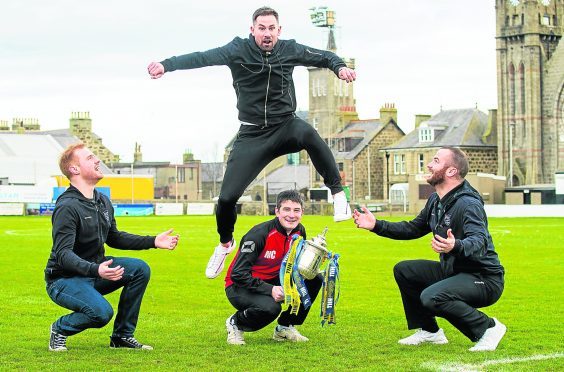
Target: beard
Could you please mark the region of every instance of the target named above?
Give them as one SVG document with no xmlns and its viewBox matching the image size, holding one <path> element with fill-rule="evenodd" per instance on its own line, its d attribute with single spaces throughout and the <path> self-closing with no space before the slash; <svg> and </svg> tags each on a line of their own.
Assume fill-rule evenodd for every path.
<svg viewBox="0 0 564 372">
<path fill-rule="evenodd" d="M 429 178 L 427 178 L 427 183 L 434 187 L 435 186 L 440 184 L 444 182 L 445 178 L 446 171 L 448 168 L 448 166 L 445 166 L 441 169 L 433 172 Z"/>
</svg>

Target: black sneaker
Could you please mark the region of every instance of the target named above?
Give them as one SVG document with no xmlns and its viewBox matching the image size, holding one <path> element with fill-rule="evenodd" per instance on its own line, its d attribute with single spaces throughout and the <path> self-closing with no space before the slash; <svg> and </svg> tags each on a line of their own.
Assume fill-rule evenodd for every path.
<svg viewBox="0 0 564 372">
<path fill-rule="evenodd" d="M 66 351 L 68 350 L 66 346 L 66 344 L 67 336 L 61 334 L 54 331 L 53 329 L 53 325 L 51 325 L 50 329 L 50 333 L 49 350 L 52 351 Z"/>
<path fill-rule="evenodd" d="M 125 348 L 134 349 L 153 350 L 153 347 L 148 345 L 144 345 L 138 342 L 133 336 L 129 337 L 119 337 L 111 336 L 110 347 L 113 348 Z"/>
</svg>

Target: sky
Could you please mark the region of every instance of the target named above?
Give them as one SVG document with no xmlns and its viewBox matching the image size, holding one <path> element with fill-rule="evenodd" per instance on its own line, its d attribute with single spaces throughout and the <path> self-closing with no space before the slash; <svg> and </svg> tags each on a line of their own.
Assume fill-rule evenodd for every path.
<svg viewBox="0 0 564 372">
<path fill-rule="evenodd" d="M 104 144 L 124 161 L 132 161 L 135 143 L 140 143 L 144 161 L 162 161 L 181 162 L 183 152 L 189 151 L 203 161 L 222 161 L 224 147 L 238 130 L 236 100 L 229 69 L 225 66 L 171 72 L 156 80 L 149 79 L 147 67 L 150 62 L 225 45 L 236 36 L 248 37 L 253 10 L 267 4 L 280 12 L 281 39 L 296 39 L 299 43 L 325 49 L 328 30 L 312 26 L 308 10 L 315 6 L 327 6 L 336 12 L 336 39 L 339 56 L 356 59 L 355 99 L 360 119 L 379 118 L 379 108 L 392 102 L 398 110 L 398 125 L 407 133 L 413 129 L 415 114 L 437 114 L 440 110 L 476 107 L 485 112 L 497 107 L 494 2 L 490 0 L 411 0 L 395 1 L 369 0 L 269 1 L 239 0 L 194 1 L 178 0 L 105 0 L 87 1 L 65 0 L 5 0 L 0 13 L 0 120 L 12 122 L 12 118 L 37 118 L 43 130 L 68 128 L 71 112 L 89 112 L 95 133 L 101 137 Z M 293 70 L 299 111 L 308 109 L 308 74 L 303 66 Z"/>
</svg>

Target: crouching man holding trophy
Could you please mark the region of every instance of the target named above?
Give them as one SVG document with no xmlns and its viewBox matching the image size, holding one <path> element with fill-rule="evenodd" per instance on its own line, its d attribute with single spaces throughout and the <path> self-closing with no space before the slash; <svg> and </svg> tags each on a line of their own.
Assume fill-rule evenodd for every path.
<svg viewBox="0 0 564 372">
<path fill-rule="evenodd" d="M 303 324 L 315 299 L 323 285 L 323 275 L 318 273 L 315 266 L 319 264 L 306 264 L 311 272 L 307 278 L 292 272 L 299 266 L 299 256 L 295 255 L 293 260 L 289 258 L 291 251 L 295 253 L 299 242 L 306 238 L 306 231 L 301 221 L 305 205 L 300 194 L 295 190 L 282 191 L 278 196 L 275 210 L 276 218 L 255 226 L 243 237 L 238 251 L 227 272 L 225 280 L 227 298 L 237 311 L 226 320 L 227 340 L 228 344 L 241 345 L 245 344 L 244 333 L 260 330 L 277 319 L 277 325 L 274 330 L 273 339 L 279 341 L 305 342 L 309 339 L 301 334 L 295 327 Z M 284 281 L 291 283 L 290 276 L 301 279 L 298 286 L 290 285 L 288 289 L 298 296 L 285 294 Z M 282 274 L 289 265 L 288 279 Z M 289 303 L 288 308 L 282 312 L 283 302 Z M 323 261 L 324 257 L 318 261 Z"/>
</svg>

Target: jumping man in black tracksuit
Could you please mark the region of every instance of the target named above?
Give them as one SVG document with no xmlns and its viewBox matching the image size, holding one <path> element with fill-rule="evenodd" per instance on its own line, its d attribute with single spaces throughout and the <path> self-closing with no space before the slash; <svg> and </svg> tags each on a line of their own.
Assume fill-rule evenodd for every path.
<svg viewBox="0 0 564 372">
<path fill-rule="evenodd" d="M 404 345 L 416 345 L 426 342 L 441 344 L 449 342 L 434 318 L 438 316 L 446 319 L 472 341 L 477 342 L 469 351 L 495 351 L 507 328 L 496 319 L 489 317 L 476 309 L 494 304 L 501 296 L 504 286 L 504 269 L 499 260 L 489 232 L 482 199 L 479 194 L 464 178 L 468 171 L 468 162 L 464 153 L 457 148 L 441 148 L 428 166 L 430 173 L 426 181 L 437 189 L 417 217 L 411 221 L 393 223 L 376 219 L 365 207 L 362 213 L 354 211 L 354 220 L 358 227 L 370 230 L 383 237 L 405 240 L 418 238 L 432 232 L 431 248 L 440 255 L 440 261 L 416 260 L 399 262 L 394 268 L 394 275 L 400 290 L 409 329 L 420 329 L 413 335 L 398 341 Z"/>
<path fill-rule="evenodd" d="M 236 220 L 236 203 L 246 188 L 268 163 L 277 157 L 305 149 L 310 156 L 315 167 L 334 196 L 335 221 L 344 221 L 352 216 L 341 185 L 340 175 L 330 149 L 313 127 L 295 115 L 296 103 L 292 74 L 295 66 L 312 66 L 329 68 L 341 79 L 351 83 L 356 77 L 355 71 L 347 67 L 343 60 L 331 52 L 319 50 L 299 44 L 292 40 L 278 40 L 282 28 L 278 25 L 278 13 L 271 8 L 263 7 L 253 13 L 253 25 L 248 39 L 236 38 L 224 46 L 203 52 L 196 52 L 152 63 L 147 67 L 152 79 L 160 78 L 164 73 L 182 69 L 192 69 L 216 65 L 227 65 L 231 70 L 241 125 L 228 160 L 216 211 L 217 229 L 220 236 L 220 244 L 216 247 L 206 270 L 206 277 L 215 278 L 220 274 L 224 266 L 225 257 L 234 249 L 233 231 Z"/>
</svg>

